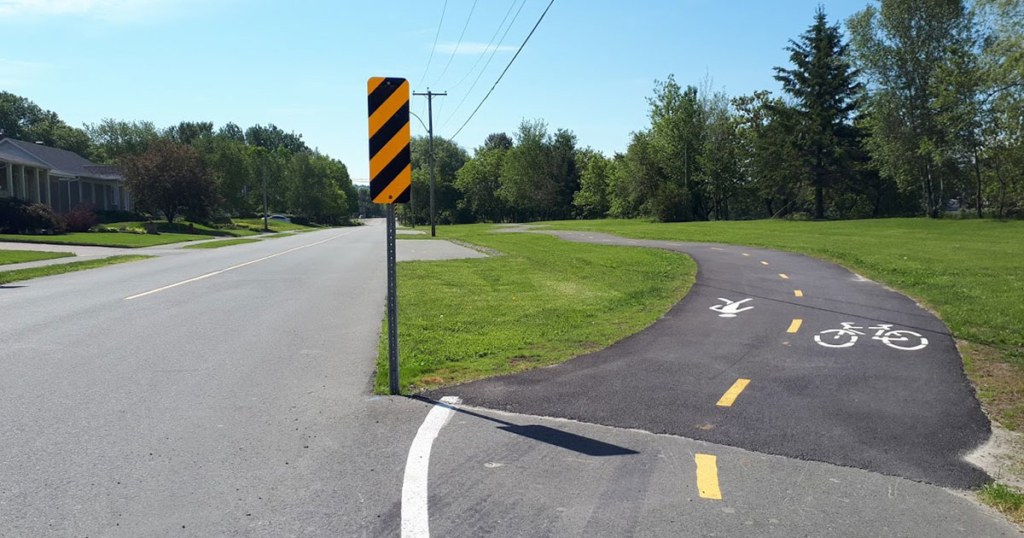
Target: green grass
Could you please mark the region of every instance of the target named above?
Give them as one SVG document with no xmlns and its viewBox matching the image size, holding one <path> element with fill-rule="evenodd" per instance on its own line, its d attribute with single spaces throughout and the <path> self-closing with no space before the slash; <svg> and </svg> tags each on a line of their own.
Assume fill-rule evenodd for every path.
<svg viewBox="0 0 1024 538">
<path fill-rule="evenodd" d="M 402 388 L 406 392 L 552 364 L 602 348 L 653 323 L 688 291 L 697 269 L 690 257 L 665 251 L 573 243 L 537 234 L 490 234 L 491 225 L 445 226 L 441 237 L 465 241 L 500 251 L 503 255 L 480 259 L 406 262 L 398 265 Z M 387 391 L 386 331 L 382 331 L 376 390 Z"/>
<path fill-rule="evenodd" d="M 62 274 L 144 259 L 150 258 L 153 256 L 131 255 L 123 255 L 99 259 L 51 265 L 41 267 L 0 272 L 0 285 L 7 284 L 12 282 Z"/>
<path fill-rule="evenodd" d="M 212 249 L 241 244 L 261 242 L 259 239 L 228 239 L 226 240 L 219 240 L 187 245 L 181 248 L 188 249 Z"/>
<path fill-rule="evenodd" d="M 172 234 L 172 233 L 155 235 L 145 234 L 97 232 L 83 232 L 81 233 L 70 233 L 59 235 L 38 235 L 0 234 L 0 241 L 35 243 L 114 247 L 127 248 L 137 248 L 213 238 L 206 235 Z"/>
<path fill-rule="evenodd" d="M 642 221 L 611 220 L 544 222 L 554 229 L 604 232 L 632 238 L 716 242 L 767 247 L 805 253 L 839 263 L 859 273 L 900 290 L 935 310 L 959 339 L 967 370 L 990 414 L 1010 430 L 1018 430 L 1024 423 L 1024 278 L 1024 222 L 1001 222 L 984 220 L 881 219 L 875 220 L 824 222 L 759 221 L 662 224 Z"/>
<path fill-rule="evenodd" d="M 982 501 L 1006 514 L 1015 522 L 1019 524 L 1024 522 L 1024 495 L 1012 488 L 1003 484 L 997 483 L 992 483 L 983 487 L 978 493 L 979 497 Z"/>
<path fill-rule="evenodd" d="M 319 229 L 316 227 L 306 226 L 288 222 L 269 220 L 268 225 L 271 231 L 275 232 L 292 231 L 309 231 Z M 253 219 L 232 219 L 236 223 L 252 226 L 258 226 L 261 230 L 263 226 L 263 219 L 259 218 Z"/>
<path fill-rule="evenodd" d="M 20 250 L 0 250 L 0 265 L 14 264 L 74 256 L 74 253 L 56 252 L 24 251 Z"/>
<path fill-rule="evenodd" d="M 172 224 L 165 221 L 154 221 L 157 231 L 162 234 L 179 234 L 188 235 L 190 223 L 196 235 L 200 235 L 222 237 L 241 237 L 259 235 L 260 232 L 243 227 L 235 228 L 217 228 L 198 223 L 183 221 L 176 221 Z M 144 228 L 146 223 L 142 221 L 124 221 L 104 225 L 109 228 Z"/>
</svg>

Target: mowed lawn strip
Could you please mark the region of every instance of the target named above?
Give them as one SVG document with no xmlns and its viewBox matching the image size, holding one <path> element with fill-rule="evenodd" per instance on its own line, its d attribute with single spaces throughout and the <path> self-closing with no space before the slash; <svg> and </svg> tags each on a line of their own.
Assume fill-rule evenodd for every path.
<svg viewBox="0 0 1024 538">
<path fill-rule="evenodd" d="M 41 267 L 4 271 L 0 271 L 0 285 L 7 284 L 13 282 L 73 272 L 145 259 L 154 257 L 139 255 L 122 255 L 98 259 L 51 265 Z"/>
<path fill-rule="evenodd" d="M 491 224 L 439 227 L 439 238 L 459 240 L 501 251 L 501 256 L 463 260 L 406 262 L 398 264 L 399 326 L 402 388 L 405 393 L 553 364 L 605 347 L 652 324 L 683 296 L 693 283 L 696 265 L 688 256 L 659 250 L 574 243 L 543 235 L 527 233 L 490 233 Z M 381 336 L 376 391 L 387 392 L 386 329 Z"/>
<path fill-rule="evenodd" d="M 188 245 L 184 245 L 183 249 L 210 249 L 242 244 L 260 242 L 260 239 L 228 239 L 226 240 L 218 240 Z"/>
<path fill-rule="evenodd" d="M 882 219 L 874 220 L 823 222 L 759 221 L 683 223 L 669 224 L 622 220 L 541 222 L 551 229 L 603 232 L 638 239 L 715 242 L 756 246 L 799 252 L 834 261 L 863 275 L 897 289 L 935 310 L 960 341 L 967 373 L 978 388 L 978 394 L 992 416 L 1011 431 L 1024 429 L 1024 222 L 1003 222 L 980 220 Z"/>
<path fill-rule="evenodd" d="M 32 243 L 55 244 L 128 248 L 137 248 L 214 238 L 212 236 L 168 233 L 156 235 L 152 234 L 83 232 L 58 235 L 40 235 L 0 234 L 0 241 L 6 241 Z"/>
<path fill-rule="evenodd" d="M 20 250 L 0 250 L 0 265 L 16 264 L 44 260 L 67 257 L 73 257 L 74 253 L 60 252 L 26 251 Z"/>
<path fill-rule="evenodd" d="M 308 226 L 283 221 L 273 220 L 268 220 L 268 227 L 272 232 L 295 231 L 309 231 L 319 229 L 318 227 Z M 258 226 L 261 230 L 264 223 L 263 219 L 258 218 L 252 219 L 233 219 L 233 222 L 250 226 Z"/>
</svg>

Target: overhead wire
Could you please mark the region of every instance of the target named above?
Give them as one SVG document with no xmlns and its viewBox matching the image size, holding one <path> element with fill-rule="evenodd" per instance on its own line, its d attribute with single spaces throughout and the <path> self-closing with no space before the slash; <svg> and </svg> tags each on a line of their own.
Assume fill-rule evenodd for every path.
<svg viewBox="0 0 1024 538">
<path fill-rule="evenodd" d="M 484 73 L 497 52 L 500 48 L 526 3 L 527 0 L 523 0 L 519 8 L 496 46 L 491 50 L 491 54 L 484 66 L 478 74 L 475 80 L 456 107 L 445 121 L 442 128 L 448 124 L 468 98 Z"/>
<path fill-rule="evenodd" d="M 548 5 L 515 54 L 501 74 L 481 101 L 470 115 L 450 139 L 455 139 L 461 131 L 475 115 L 486 101 L 512 65 L 536 30 L 550 8 L 553 4 L 555 0 L 550 0 Z"/>
<path fill-rule="evenodd" d="M 458 87 L 474 72 L 476 68 L 491 49 L 495 39 L 501 31 L 515 6 L 519 0 L 512 0 L 510 6 L 501 22 L 489 41 L 469 71 L 455 84 L 448 88 L 449 91 Z"/>
<path fill-rule="evenodd" d="M 447 0 L 445 0 L 443 6 L 440 20 L 438 24 L 437 31 L 435 35 L 435 39 L 433 44 L 429 58 L 424 71 L 420 78 L 420 83 L 423 82 L 431 64 L 433 56 L 436 50 L 437 43 L 442 26 L 447 5 Z"/>
<path fill-rule="evenodd" d="M 440 75 L 433 85 L 436 85 L 443 78 L 457 53 L 469 24 L 470 22 L 478 0 L 474 0 L 465 24 L 458 40 L 453 50 L 448 62 Z"/>
</svg>

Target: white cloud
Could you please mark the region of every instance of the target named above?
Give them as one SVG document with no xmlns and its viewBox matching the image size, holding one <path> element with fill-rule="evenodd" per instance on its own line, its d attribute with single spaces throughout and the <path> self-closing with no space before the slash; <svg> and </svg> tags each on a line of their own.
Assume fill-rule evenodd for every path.
<svg viewBox="0 0 1024 538">
<path fill-rule="evenodd" d="M 167 8 L 188 3 L 195 3 L 199 0 L 0 0 L 0 18 L 83 17 L 114 22 L 129 22 L 166 14 Z"/>
<path fill-rule="evenodd" d="M 454 41 L 447 43 L 439 43 L 436 49 L 440 52 L 450 54 L 454 53 L 461 54 L 479 54 L 492 51 L 496 49 L 499 52 L 508 52 L 515 51 L 516 47 L 505 45 L 501 46 L 489 45 L 484 43 L 468 42 L 463 42 L 457 45 Z"/>
</svg>

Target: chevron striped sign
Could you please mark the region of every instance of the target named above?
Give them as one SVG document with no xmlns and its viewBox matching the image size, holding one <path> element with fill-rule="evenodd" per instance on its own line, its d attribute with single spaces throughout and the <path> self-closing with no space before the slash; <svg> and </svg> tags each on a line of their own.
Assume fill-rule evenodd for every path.
<svg viewBox="0 0 1024 538">
<path fill-rule="evenodd" d="M 411 187 L 410 126 L 410 116 L 409 109 L 410 91 L 408 82 L 405 78 L 383 77 L 373 77 L 368 80 L 369 145 L 370 167 L 370 187 L 372 202 L 382 204 L 408 203 L 410 196 Z"/>
</svg>

